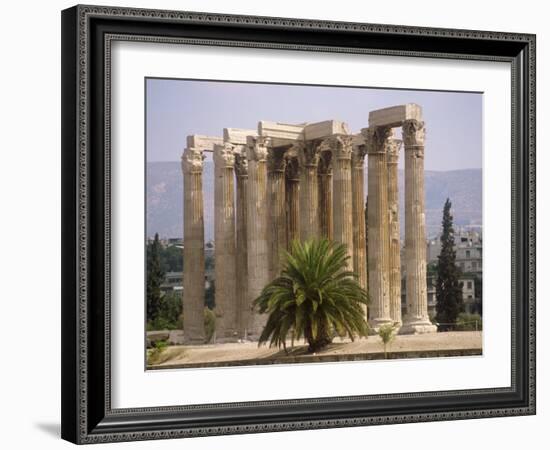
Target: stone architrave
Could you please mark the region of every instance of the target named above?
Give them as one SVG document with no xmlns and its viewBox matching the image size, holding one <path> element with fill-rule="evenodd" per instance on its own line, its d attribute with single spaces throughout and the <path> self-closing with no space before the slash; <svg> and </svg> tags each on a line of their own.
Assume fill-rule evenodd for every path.
<svg viewBox="0 0 550 450">
<path fill-rule="evenodd" d="M 238 340 L 237 317 L 238 313 L 236 275 L 235 209 L 234 176 L 234 170 L 235 158 L 232 144 L 225 143 L 221 145 L 215 145 L 213 157 L 215 169 L 215 193 L 214 197 L 215 211 L 215 250 L 216 314 L 217 318 L 216 335 L 217 342 L 234 342 Z"/>
<path fill-rule="evenodd" d="M 427 299 L 426 260 L 425 204 L 424 183 L 424 149 L 425 133 L 424 122 L 414 119 L 403 122 L 403 137 L 405 152 L 405 241 L 406 287 L 407 311 L 400 330 L 400 334 L 416 334 L 436 332 L 437 327 L 430 322 L 428 314 Z"/>
<path fill-rule="evenodd" d="M 248 283 L 248 303 L 250 312 L 247 329 L 245 334 L 247 339 L 258 340 L 268 316 L 254 312 L 254 300 L 258 297 L 265 286 L 269 281 L 269 255 L 267 201 L 267 158 L 269 143 L 269 138 L 261 137 L 249 137 L 247 144 L 248 174 L 247 209 L 247 231 Z"/>
<path fill-rule="evenodd" d="M 285 178 L 286 182 L 285 189 L 285 205 L 287 221 L 286 222 L 286 233 L 287 247 L 289 250 L 293 241 L 301 240 L 300 239 L 300 166 L 296 152 L 292 149 L 286 153 L 286 165 Z"/>
<path fill-rule="evenodd" d="M 332 151 L 323 151 L 321 154 L 318 167 L 318 179 L 319 217 L 319 232 L 321 237 L 333 240 L 333 186 L 332 179 L 333 175 L 332 162 Z"/>
<path fill-rule="evenodd" d="M 283 251 L 287 249 L 286 234 L 285 190 L 285 172 L 286 160 L 285 156 L 286 148 L 277 147 L 279 148 L 269 148 L 267 158 L 268 223 L 269 239 L 269 277 L 271 281 L 280 275 Z"/>
<path fill-rule="evenodd" d="M 183 278 L 183 305 L 184 339 L 187 344 L 203 344 L 205 340 L 204 319 L 205 286 L 204 222 L 202 176 L 203 168 L 203 148 L 188 146 L 182 154 L 182 167 L 184 186 L 183 198 L 184 204 L 184 240 L 183 257 L 184 261 Z"/>
<path fill-rule="evenodd" d="M 398 180 L 398 170 L 397 166 L 399 157 L 399 151 L 402 141 L 396 139 L 388 140 L 387 151 L 388 189 L 389 221 L 389 243 L 390 247 L 389 251 L 390 307 L 390 315 L 393 321 L 397 326 L 401 326 L 402 322 L 401 313 L 401 268 L 400 249 L 401 249 L 400 240 L 399 203 Z"/>
<path fill-rule="evenodd" d="M 334 241 L 345 245 L 350 258 L 348 268 L 352 270 L 354 261 L 353 256 L 354 245 L 353 244 L 353 207 L 352 184 L 352 169 L 351 165 L 353 136 L 349 135 L 336 135 L 331 137 L 327 140 L 332 152 L 333 178 L 333 183 L 334 195 L 333 199 Z"/>
<path fill-rule="evenodd" d="M 239 338 L 244 339 L 249 317 L 248 296 L 248 278 L 247 235 L 247 198 L 248 176 L 248 164 L 246 152 L 246 147 L 240 147 L 235 153 L 236 194 L 236 268 L 237 290 L 237 326 Z"/>
<path fill-rule="evenodd" d="M 317 178 L 318 165 L 320 156 L 320 141 L 312 141 L 310 142 L 303 142 L 299 143 L 298 157 L 299 159 L 301 172 L 300 183 L 300 239 L 303 241 L 318 238 L 319 232 L 318 210 L 319 208 Z"/>
<path fill-rule="evenodd" d="M 352 156 L 352 193 L 353 199 L 352 203 L 353 215 L 353 262 L 354 272 L 357 274 L 359 283 L 364 289 L 368 291 L 367 268 L 367 256 L 366 235 L 365 212 L 364 175 L 365 167 L 366 146 L 364 142 L 354 144 Z M 367 313 L 367 308 L 365 305 L 365 318 Z"/>
<path fill-rule="evenodd" d="M 371 302 L 369 310 L 369 322 L 373 331 L 377 332 L 381 325 L 392 323 L 389 300 L 389 243 L 388 220 L 387 181 L 386 154 L 388 141 L 392 136 L 392 129 L 388 127 L 371 127 L 361 130 L 366 141 L 368 160 L 368 268 L 368 275 L 369 291 Z"/>
</svg>

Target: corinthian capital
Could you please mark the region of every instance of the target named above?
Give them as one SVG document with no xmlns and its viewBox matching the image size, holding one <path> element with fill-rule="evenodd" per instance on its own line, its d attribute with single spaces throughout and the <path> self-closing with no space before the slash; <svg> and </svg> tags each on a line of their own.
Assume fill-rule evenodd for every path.
<svg viewBox="0 0 550 450">
<path fill-rule="evenodd" d="M 425 137 L 425 131 L 424 122 L 412 119 L 404 121 L 402 126 L 403 138 L 405 145 L 405 147 L 422 146 L 424 145 Z"/>
<path fill-rule="evenodd" d="M 362 168 L 363 168 L 364 164 L 364 160 L 367 152 L 367 149 L 366 144 L 362 143 L 363 144 L 359 144 L 353 145 L 352 154 L 352 163 L 353 167 Z"/>
<path fill-rule="evenodd" d="M 246 154 L 246 149 L 244 148 L 240 151 L 235 153 L 235 172 L 237 177 L 248 177 L 248 162 Z"/>
<path fill-rule="evenodd" d="M 266 161 L 268 152 L 268 149 L 270 145 L 270 138 L 263 136 L 247 136 L 247 159 L 250 161 Z"/>
<path fill-rule="evenodd" d="M 184 151 L 181 159 L 182 161 L 182 171 L 185 173 L 202 173 L 204 157 L 202 148 L 192 147 L 187 147 Z"/>
<path fill-rule="evenodd" d="M 276 148 L 271 148 L 268 150 L 267 161 L 267 168 L 268 172 L 284 172 L 286 164 L 286 160 L 285 155 L 286 149 Z"/>
<path fill-rule="evenodd" d="M 402 144 L 402 141 L 398 139 L 388 139 L 386 142 L 387 162 L 391 164 L 397 164 L 399 156 L 400 149 Z"/>
<path fill-rule="evenodd" d="M 233 144 L 225 143 L 223 144 L 218 144 L 214 146 L 214 151 L 213 156 L 214 162 L 216 167 L 225 168 L 233 168 L 235 163 L 235 157 Z"/>
<path fill-rule="evenodd" d="M 353 142 L 353 135 L 348 135 L 339 134 L 331 136 L 324 140 L 323 145 L 328 147 L 332 152 L 334 158 L 339 159 L 351 159 L 352 154 Z"/>
<path fill-rule="evenodd" d="M 319 141 L 310 141 L 308 142 L 301 142 L 294 147 L 297 152 L 298 157 L 301 167 L 317 167 L 319 161 L 321 150 Z"/>
<path fill-rule="evenodd" d="M 383 154 L 387 151 L 386 144 L 389 139 L 393 137 L 393 131 L 391 127 L 371 127 L 360 130 L 365 140 L 366 152 L 368 154 L 374 154 L 378 153 Z"/>
<path fill-rule="evenodd" d="M 287 180 L 294 181 L 300 181 L 300 164 L 298 159 L 295 153 L 291 152 L 287 152 L 285 155 L 286 163 L 286 171 L 285 173 Z"/>
</svg>

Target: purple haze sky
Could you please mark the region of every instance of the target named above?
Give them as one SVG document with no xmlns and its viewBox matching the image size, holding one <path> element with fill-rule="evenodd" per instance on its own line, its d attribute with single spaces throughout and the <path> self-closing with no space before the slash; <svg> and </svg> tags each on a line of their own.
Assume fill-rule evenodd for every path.
<svg viewBox="0 0 550 450">
<path fill-rule="evenodd" d="M 185 145 L 187 135 L 194 134 L 221 136 L 224 127 L 256 129 L 258 121 L 263 120 L 287 123 L 315 122 L 332 119 L 345 121 L 353 134 L 368 126 L 368 111 L 406 103 L 416 103 L 422 106 L 426 129 L 425 170 L 450 170 L 482 167 L 482 93 L 468 93 L 318 86 L 262 84 L 158 79 L 147 79 L 147 161 L 179 161 Z"/>
</svg>

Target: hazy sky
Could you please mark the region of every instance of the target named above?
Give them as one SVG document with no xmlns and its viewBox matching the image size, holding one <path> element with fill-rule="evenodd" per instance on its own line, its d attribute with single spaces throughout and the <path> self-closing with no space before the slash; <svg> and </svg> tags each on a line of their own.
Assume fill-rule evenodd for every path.
<svg viewBox="0 0 550 450">
<path fill-rule="evenodd" d="M 482 93 L 467 93 L 316 86 L 263 84 L 153 79 L 148 79 L 146 83 L 147 115 L 147 161 L 179 161 L 185 145 L 187 135 L 194 134 L 221 136 L 224 127 L 256 129 L 258 121 L 263 120 L 287 123 L 315 122 L 332 119 L 346 122 L 354 134 L 367 126 L 369 111 L 406 103 L 416 103 L 422 106 L 426 128 L 425 170 L 449 170 L 482 167 Z"/>
</svg>

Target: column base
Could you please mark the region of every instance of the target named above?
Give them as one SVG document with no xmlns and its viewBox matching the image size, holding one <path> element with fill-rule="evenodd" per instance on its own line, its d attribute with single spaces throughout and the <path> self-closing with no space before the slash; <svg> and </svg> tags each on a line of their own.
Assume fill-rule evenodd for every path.
<svg viewBox="0 0 550 450">
<path fill-rule="evenodd" d="M 389 318 L 377 318 L 369 320 L 368 324 L 369 324 L 370 331 L 369 329 L 369 335 L 374 335 L 378 334 L 378 332 L 381 326 L 389 324 L 390 325 L 394 324 L 394 322 L 391 318 L 387 317 Z"/>
<path fill-rule="evenodd" d="M 433 333 L 437 332 L 437 326 L 432 324 L 429 320 L 416 320 L 418 321 L 406 322 L 404 323 L 399 330 L 398 334 L 424 334 Z"/>
</svg>

